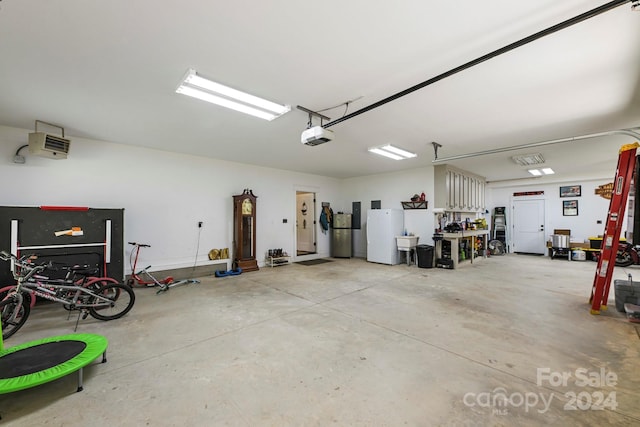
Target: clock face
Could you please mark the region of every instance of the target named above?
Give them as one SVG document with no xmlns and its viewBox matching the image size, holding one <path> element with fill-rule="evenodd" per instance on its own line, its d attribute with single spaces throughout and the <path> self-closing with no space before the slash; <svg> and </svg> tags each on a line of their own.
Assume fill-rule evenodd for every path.
<svg viewBox="0 0 640 427">
<path fill-rule="evenodd" d="M 253 206 L 250 199 L 248 198 L 247 198 L 243 200 L 242 205 L 242 215 L 251 215 L 252 213 Z"/>
</svg>

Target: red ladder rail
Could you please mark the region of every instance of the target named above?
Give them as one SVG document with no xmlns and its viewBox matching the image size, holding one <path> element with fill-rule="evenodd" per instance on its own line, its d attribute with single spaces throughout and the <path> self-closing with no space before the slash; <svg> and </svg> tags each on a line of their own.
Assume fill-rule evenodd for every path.
<svg viewBox="0 0 640 427">
<path fill-rule="evenodd" d="M 589 301 L 591 305 L 591 314 L 600 314 L 600 310 L 606 310 L 609 290 L 615 264 L 616 255 L 630 187 L 636 162 L 636 151 L 640 144 L 636 143 L 624 145 L 620 149 L 618 162 L 610 204 L 599 258 L 591 293 L 591 297 Z"/>
</svg>

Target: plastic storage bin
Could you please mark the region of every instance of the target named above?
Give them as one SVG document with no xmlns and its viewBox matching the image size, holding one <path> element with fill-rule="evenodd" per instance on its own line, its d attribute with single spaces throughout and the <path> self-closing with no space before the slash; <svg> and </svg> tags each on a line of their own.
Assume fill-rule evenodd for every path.
<svg viewBox="0 0 640 427">
<path fill-rule="evenodd" d="M 603 238 L 601 237 L 589 237 L 588 239 L 590 243 L 590 248 L 593 249 L 600 249 L 602 245 Z M 619 241 L 622 242 L 626 241 L 625 237 L 620 237 Z"/>
<path fill-rule="evenodd" d="M 418 259 L 418 268 L 432 268 L 433 266 L 434 247 L 429 245 L 425 245 L 421 244 L 416 246 L 416 250 Z"/>
<path fill-rule="evenodd" d="M 620 312 L 624 312 L 624 304 L 629 303 L 637 305 L 640 305 L 640 282 L 634 281 L 616 279 L 618 280 L 614 280 L 615 300 L 616 310 Z"/>
</svg>

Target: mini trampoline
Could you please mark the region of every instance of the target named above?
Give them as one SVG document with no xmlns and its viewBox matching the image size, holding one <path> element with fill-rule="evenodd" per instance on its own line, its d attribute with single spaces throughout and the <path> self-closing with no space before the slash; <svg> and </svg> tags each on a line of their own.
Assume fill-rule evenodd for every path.
<svg viewBox="0 0 640 427">
<path fill-rule="evenodd" d="M 83 390 L 83 368 L 96 359 L 102 354 L 102 363 L 106 362 L 106 350 L 109 343 L 105 337 L 94 334 L 74 334 L 51 337 L 29 342 L 6 349 L 2 349 L 2 342 L 0 333 L 0 394 L 18 391 L 50 382 L 72 373 L 78 371 L 78 392 Z"/>
</svg>

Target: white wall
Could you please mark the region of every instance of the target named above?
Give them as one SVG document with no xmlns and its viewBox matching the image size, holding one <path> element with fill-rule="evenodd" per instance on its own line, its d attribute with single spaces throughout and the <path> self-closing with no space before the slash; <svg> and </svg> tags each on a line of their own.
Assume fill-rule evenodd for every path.
<svg viewBox="0 0 640 427">
<path fill-rule="evenodd" d="M 383 208 L 401 208 L 400 202 L 408 200 L 415 194 L 426 193 L 429 210 L 405 210 L 405 224 L 408 232 L 420 236 L 420 243 L 431 244 L 434 227 L 433 202 L 433 166 L 428 166 L 407 171 L 342 180 L 131 146 L 122 144 L 71 137 L 72 141 L 69 158 L 65 160 L 54 160 L 28 155 L 28 149 L 21 150 L 28 160 L 25 164 L 13 164 L 13 156 L 18 147 L 26 143 L 29 130 L 0 126 L 0 182 L 7 183 L 2 187 L 0 202 L 1 206 L 30 206 L 51 205 L 125 209 L 125 241 L 138 241 L 152 245 L 141 252 L 140 264 L 153 265 L 153 270 L 193 266 L 197 255 L 197 265 L 208 263 L 207 254 L 210 249 L 233 247 L 232 196 L 249 187 L 257 197 L 257 260 L 263 265 L 265 252 L 271 248 L 281 248 L 295 255 L 296 190 L 316 193 L 316 211 L 314 217 L 319 219 L 322 202 L 329 202 L 334 212 L 351 212 L 352 201 L 360 201 L 362 208 L 362 230 L 354 230 L 354 256 L 366 257 L 366 214 L 372 200 L 381 200 Z M 329 256 L 329 235 L 317 230 L 317 257 Z M 204 222 L 201 230 L 197 226 L 198 221 Z M 130 255 L 126 247 L 125 259 Z"/>
<path fill-rule="evenodd" d="M 371 200 L 381 200 L 381 208 L 402 208 L 400 201 L 408 201 L 415 194 L 425 193 L 429 208 L 425 210 L 405 210 L 405 227 L 409 233 L 420 236 L 419 244 L 433 244 L 432 236 L 434 231 L 434 216 L 432 212 L 433 206 L 434 174 L 432 165 L 424 167 L 400 172 L 345 179 L 343 185 L 344 205 L 350 207 L 352 201 L 360 201 L 362 213 L 362 229 L 353 231 L 353 252 L 355 257 L 366 257 L 366 215 L 371 205 Z"/>
<path fill-rule="evenodd" d="M 25 206 L 58 205 L 125 209 L 125 241 L 139 241 L 153 245 L 142 252 L 140 263 L 153 265 L 154 270 L 192 266 L 197 256 L 198 265 L 208 263 L 207 254 L 210 249 L 232 247 L 232 196 L 250 187 L 257 196 L 257 259 L 263 265 L 265 252 L 271 248 L 282 248 L 291 254 L 295 254 L 296 191 L 315 192 L 317 200 L 315 218 L 320 216 L 321 202 L 330 202 L 334 212 L 351 212 L 352 201 L 360 201 L 362 209 L 362 228 L 354 231 L 354 256 L 366 258 L 366 215 L 372 200 L 381 200 L 382 208 L 401 208 L 400 202 L 409 200 L 413 194 L 425 192 L 429 210 L 405 210 L 406 230 L 421 237 L 419 243 L 431 244 L 434 227 L 433 202 L 433 167 L 429 166 L 400 172 L 353 178 L 342 180 L 125 145 L 73 137 L 69 158 L 65 160 L 54 160 L 28 155 L 28 149 L 21 150 L 27 157 L 26 164 L 13 164 L 13 156 L 18 147 L 26 143 L 29 130 L 0 126 L 0 206 Z M 575 241 L 603 233 L 609 201 L 593 194 L 598 185 L 610 183 L 612 179 L 550 183 L 514 183 L 488 184 L 487 189 L 487 210 L 497 206 L 511 206 L 513 192 L 541 190 L 545 192 L 547 234 L 551 234 L 554 228 L 570 228 Z M 562 216 L 562 200 L 559 196 L 559 185 L 582 185 L 578 217 Z M 317 257 L 329 256 L 329 234 L 317 232 Z M 197 221 L 204 222 L 203 228 L 198 230 Z"/>
<path fill-rule="evenodd" d="M 27 141 L 29 130 L 0 126 L 0 205 L 5 206 L 88 206 L 94 208 L 124 208 L 124 240 L 151 244 L 141 252 L 140 264 L 153 264 L 153 270 L 192 266 L 198 252 L 198 265 L 206 263 L 209 249 L 229 247 L 231 251 L 233 238 L 232 197 L 249 187 L 257 197 L 257 258 L 261 266 L 268 248 L 282 248 L 291 254 L 295 252 L 296 190 L 314 191 L 319 200 L 332 202 L 339 199 L 340 181 L 332 178 L 291 172 L 119 144 L 73 137 L 68 160 L 53 160 L 29 155 L 26 148 L 20 152 L 26 156 L 26 164 L 13 164 L 13 157 L 17 149 Z M 329 236 L 318 232 L 318 256 L 329 256 Z M 198 220 L 203 222 L 202 230 L 197 228 Z M 126 247 L 125 264 L 129 254 Z"/>
<path fill-rule="evenodd" d="M 613 182 L 613 176 L 609 179 L 603 179 L 579 181 L 532 184 L 503 184 L 498 187 L 490 184 L 487 193 L 487 208 L 492 214 L 494 206 L 507 206 L 507 221 L 511 220 L 513 192 L 544 191 L 544 196 L 534 196 L 538 198 L 545 198 L 545 227 L 547 239 L 552 234 L 554 229 L 571 229 L 571 241 L 585 241 L 589 236 L 603 235 L 610 201 L 595 194 L 595 189 L 601 185 Z M 581 196 L 573 198 L 559 198 L 559 186 L 581 185 Z M 578 216 L 563 216 L 562 200 L 578 200 Z M 627 217 L 625 213 L 623 230 L 626 230 Z M 512 221 L 506 225 L 511 230 Z"/>
</svg>

